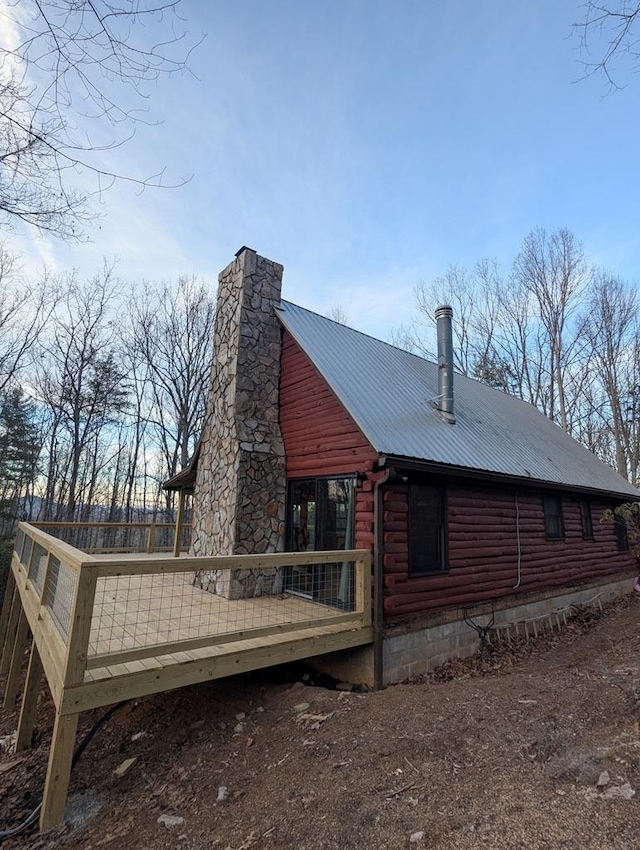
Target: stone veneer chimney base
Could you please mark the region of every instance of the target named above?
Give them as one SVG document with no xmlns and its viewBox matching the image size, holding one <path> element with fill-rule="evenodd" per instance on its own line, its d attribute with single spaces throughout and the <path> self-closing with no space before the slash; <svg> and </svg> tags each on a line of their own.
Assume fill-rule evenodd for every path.
<svg viewBox="0 0 640 850">
<path fill-rule="evenodd" d="M 215 330 L 215 353 L 205 425 L 203 431 L 194 496 L 193 538 L 192 553 L 199 556 L 271 553 L 284 550 L 286 479 L 284 446 L 279 425 L 279 396 L 281 328 L 274 309 L 280 300 L 283 267 L 245 247 L 220 275 Z M 279 593 L 282 578 L 275 569 L 199 572 L 195 580 L 202 588 L 232 599 Z"/>
</svg>

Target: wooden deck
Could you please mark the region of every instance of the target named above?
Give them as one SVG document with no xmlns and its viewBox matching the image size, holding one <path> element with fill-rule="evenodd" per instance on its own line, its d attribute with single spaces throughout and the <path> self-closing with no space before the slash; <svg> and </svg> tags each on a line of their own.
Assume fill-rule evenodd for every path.
<svg viewBox="0 0 640 850">
<path fill-rule="evenodd" d="M 203 558 L 158 555 L 89 555 L 27 524 L 21 523 L 12 562 L 12 570 L 0 621 L 0 637 L 3 647 L 0 673 L 8 673 L 4 706 L 13 706 L 21 689 L 23 693 L 17 739 L 18 750 L 30 744 L 41 675 L 45 674 L 56 706 L 56 718 L 41 818 L 41 828 L 48 828 L 62 820 L 79 712 L 127 699 L 372 642 L 371 613 L 371 555 L 365 550 Z M 313 564 L 353 565 L 353 597 L 344 610 L 277 590 L 254 598 L 227 599 L 194 586 L 195 571 L 265 570 L 270 577 L 284 568 Z M 20 683 L 20 671 L 29 633 L 33 636 L 30 665 L 23 688 Z"/>
<path fill-rule="evenodd" d="M 285 624 L 292 629 L 299 623 L 310 619 L 329 620 L 337 614 L 334 609 L 296 596 L 285 594 L 247 599 L 230 600 L 193 586 L 192 577 L 187 573 L 172 573 L 157 577 L 135 576 L 125 583 L 116 578 L 98 579 L 89 642 L 88 668 L 99 666 L 99 661 L 117 651 L 150 649 L 156 654 L 161 645 L 200 638 L 242 633 L 248 630 Z"/>
</svg>

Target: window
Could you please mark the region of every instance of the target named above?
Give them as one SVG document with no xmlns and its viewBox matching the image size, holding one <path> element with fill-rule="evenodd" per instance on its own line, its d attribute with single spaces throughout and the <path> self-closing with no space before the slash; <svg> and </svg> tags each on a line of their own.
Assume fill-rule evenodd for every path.
<svg viewBox="0 0 640 850">
<path fill-rule="evenodd" d="M 582 499 L 580 502 L 580 509 L 582 528 L 582 535 L 584 539 L 594 539 L 594 534 L 591 509 L 591 503 Z"/>
<path fill-rule="evenodd" d="M 409 568 L 410 576 L 420 576 L 447 571 L 446 533 L 446 494 L 443 487 L 411 484 L 409 488 Z"/>
<path fill-rule="evenodd" d="M 562 497 L 558 494 L 553 494 L 549 493 L 543 495 L 543 503 L 545 524 L 546 536 L 548 540 L 563 540 L 565 535 L 562 508 Z"/>
<path fill-rule="evenodd" d="M 627 533 L 627 528 L 625 518 L 614 513 L 614 527 L 618 552 L 627 552 L 629 548 Z"/>
</svg>

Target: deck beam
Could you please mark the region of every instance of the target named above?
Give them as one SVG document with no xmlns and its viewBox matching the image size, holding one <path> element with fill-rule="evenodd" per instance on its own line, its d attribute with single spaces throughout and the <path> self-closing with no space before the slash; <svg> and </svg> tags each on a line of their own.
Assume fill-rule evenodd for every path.
<svg viewBox="0 0 640 850">
<path fill-rule="evenodd" d="M 316 634 L 309 636 L 299 631 L 297 638 L 275 642 L 274 638 L 264 638 L 262 646 L 225 644 L 228 652 L 202 658 L 166 660 L 166 666 L 132 672 L 122 671 L 121 675 L 116 675 L 117 668 L 104 668 L 104 678 L 64 689 L 61 710 L 63 714 L 74 713 L 113 703 L 246 672 L 367 644 L 373 641 L 372 627 L 344 631 L 341 627 L 326 626 L 313 630 Z M 250 645 L 257 641 L 245 641 Z M 208 650 L 198 651 L 203 654 Z"/>
</svg>

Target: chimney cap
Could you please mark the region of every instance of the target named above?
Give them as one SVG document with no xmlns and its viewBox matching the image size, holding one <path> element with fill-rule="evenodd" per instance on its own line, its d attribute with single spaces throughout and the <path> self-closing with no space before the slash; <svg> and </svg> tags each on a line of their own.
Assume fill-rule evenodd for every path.
<svg viewBox="0 0 640 850">
<path fill-rule="evenodd" d="M 250 251 L 256 254 L 255 250 L 247 246 L 243 245 L 235 254 L 236 258 L 240 256 L 244 251 Z"/>
<path fill-rule="evenodd" d="M 452 318 L 453 314 L 453 310 L 451 306 L 447 305 L 442 305 L 437 307 L 435 311 L 435 318 L 447 317 Z"/>
</svg>

